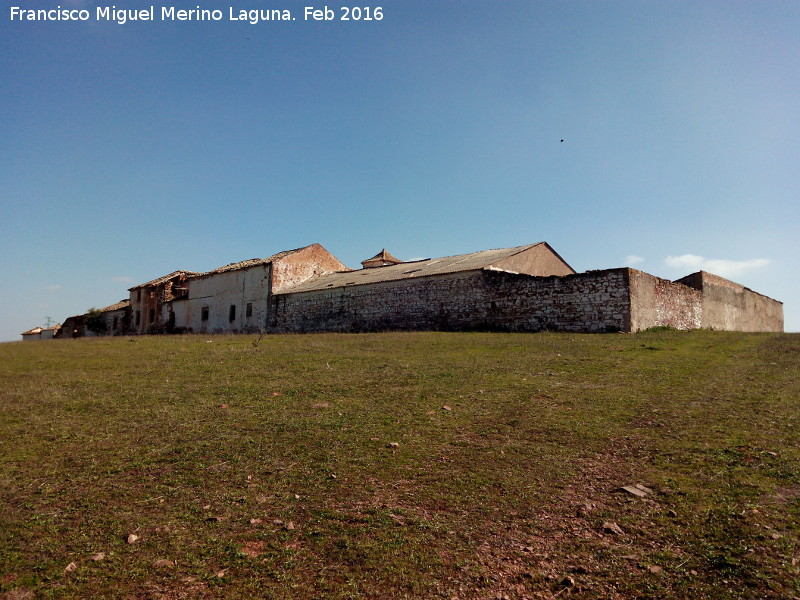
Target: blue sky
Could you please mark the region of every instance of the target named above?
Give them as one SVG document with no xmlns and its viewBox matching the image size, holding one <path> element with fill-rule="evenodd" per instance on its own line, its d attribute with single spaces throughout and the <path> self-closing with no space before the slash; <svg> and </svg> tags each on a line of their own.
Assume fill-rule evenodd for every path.
<svg viewBox="0 0 800 600">
<path fill-rule="evenodd" d="M 177 269 L 201 270 L 319 242 L 351 268 L 384 247 L 401 259 L 441 256 L 547 240 L 577 271 L 629 265 L 672 280 L 704 267 L 784 302 L 787 331 L 800 331 L 800 235 L 800 3 L 791 2 L 577 2 L 395 0 L 358 6 L 382 6 L 384 19 L 370 22 L 305 22 L 302 2 L 117 0 L 116 8 L 155 7 L 157 21 L 120 24 L 93 20 L 98 0 L 12 0 L 0 15 L 0 340 L 17 340 L 23 330 L 127 298 L 127 288 Z M 90 22 L 12 22 L 9 5 L 25 8 L 85 8 L 93 14 Z M 160 7 L 192 8 L 198 5 L 225 13 L 220 22 L 161 22 Z M 296 21 L 251 23 L 228 20 L 228 9 L 290 9 Z"/>
</svg>

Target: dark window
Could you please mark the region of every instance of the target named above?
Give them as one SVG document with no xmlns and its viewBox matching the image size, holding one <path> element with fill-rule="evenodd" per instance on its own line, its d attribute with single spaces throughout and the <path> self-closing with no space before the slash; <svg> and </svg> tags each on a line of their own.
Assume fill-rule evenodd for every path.
<svg viewBox="0 0 800 600">
<path fill-rule="evenodd" d="M 137 302 L 141 302 L 141 289 L 138 289 L 137 292 Z"/>
<path fill-rule="evenodd" d="M 149 311 L 149 323 L 153 323 L 155 320 L 155 309 L 151 308 Z"/>
<path fill-rule="evenodd" d="M 229 322 L 231 322 L 235 321 L 236 315 L 236 306 L 234 305 L 230 305 L 229 312 Z"/>
<path fill-rule="evenodd" d="M 246 308 L 246 317 L 252 317 L 252 303 L 247 303 Z"/>
<path fill-rule="evenodd" d="M 141 313 L 140 311 L 136 311 L 135 316 L 135 322 L 136 326 L 139 326 L 141 322 Z"/>
<path fill-rule="evenodd" d="M 201 321 L 208 321 L 209 317 L 209 307 L 205 306 L 201 308 Z"/>
<path fill-rule="evenodd" d="M 112 329 L 115 330 L 117 329 L 118 325 L 118 317 L 113 317 L 113 322 Z"/>
</svg>

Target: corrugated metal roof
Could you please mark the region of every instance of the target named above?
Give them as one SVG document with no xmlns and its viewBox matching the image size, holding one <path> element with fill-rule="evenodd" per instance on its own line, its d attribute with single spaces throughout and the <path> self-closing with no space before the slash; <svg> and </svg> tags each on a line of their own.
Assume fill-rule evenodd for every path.
<svg viewBox="0 0 800 600">
<path fill-rule="evenodd" d="M 510 257 L 543 243 L 543 242 L 510 248 L 488 250 L 467 254 L 409 262 L 393 265 L 324 275 L 279 292 L 283 294 L 319 290 L 400 280 L 484 269 L 499 261 Z"/>
<path fill-rule="evenodd" d="M 44 328 L 40 327 L 36 327 L 34 328 L 29 330 L 21 333 L 21 335 L 31 335 L 40 334 L 43 330 L 44 332 Z"/>
</svg>

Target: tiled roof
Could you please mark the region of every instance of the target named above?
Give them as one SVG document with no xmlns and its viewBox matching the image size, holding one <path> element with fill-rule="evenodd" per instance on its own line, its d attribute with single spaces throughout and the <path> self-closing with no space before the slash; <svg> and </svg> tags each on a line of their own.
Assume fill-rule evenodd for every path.
<svg viewBox="0 0 800 600">
<path fill-rule="evenodd" d="M 396 264 L 402 263 L 402 261 L 393 256 L 384 249 L 373 257 L 372 257 L 361 262 L 362 265 L 366 266 L 371 263 L 378 262 L 390 262 Z"/>
<path fill-rule="evenodd" d="M 200 273 L 182 270 L 178 270 L 171 273 L 145 283 L 134 286 L 127 289 L 132 290 L 139 288 L 157 285 L 165 282 L 175 277 L 182 275 L 189 277 L 200 275 L 202 274 Z"/>
<path fill-rule="evenodd" d="M 269 264 L 284 257 L 304 249 L 309 246 L 299 248 L 280 252 L 265 258 L 255 258 L 228 264 L 213 270 L 201 273 L 192 274 L 193 278 L 228 272 L 250 268 L 256 266 Z"/>
<path fill-rule="evenodd" d="M 255 258 L 228 264 L 213 270 L 205 272 L 196 272 L 179 270 L 145 283 L 129 288 L 129 291 L 139 288 L 158 285 L 178 276 L 183 275 L 187 278 L 195 278 L 244 269 L 260 265 L 268 264 L 293 253 L 308 247 L 309 246 L 280 252 L 266 258 Z"/>
<path fill-rule="evenodd" d="M 215 274 L 238 270 L 271 263 L 301 249 L 295 249 L 293 250 L 283 251 L 266 258 L 255 258 L 229 264 L 204 273 L 198 274 L 200 276 Z"/>
<path fill-rule="evenodd" d="M 116 303 L 101 309 L 100 308 L 100 312 L 108 312 L 112 311 L 119 310 L 126 308 L 130 305 L 130 299 L 123 299 Z"/>
<path fill-rule="evenodd" d="M 327 289 L 347 286 L 368 284 L 445 274 L 489 268 L 495 263 L 543 243 L 501 249 L 488 250 L 467 254 L 409 262 L 377 268 L 367 268 L 360 270 L 324 275 L 287 289 L 280 293 L 291 293 Z"/>
<path fill-rule="evenodd" d="M 29 330 L 21 333 L 21 335 L 34 335 L 39 334 L 45 329 L 41 327 L 36 327 L 34 328 Z"/>
</svg>

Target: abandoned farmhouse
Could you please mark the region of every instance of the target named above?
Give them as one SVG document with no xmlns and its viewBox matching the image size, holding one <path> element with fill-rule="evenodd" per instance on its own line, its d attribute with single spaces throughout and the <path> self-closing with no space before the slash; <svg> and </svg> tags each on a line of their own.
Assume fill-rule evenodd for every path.
<svg viewBox="0 0 800 600">
<path fill-rule="evenodd" d="M 164 333 L 345 332 L 396 330 L 456 330 L 610 332 L 634 332 L 657 326 L 747 331 L 783 332 L 783 304 L 719 276 L 701 271 L 672 282 L 629 267 L 576 273 L 545 241 L 534 244 L 410 262 L 400 261 L 384 250 L 362 262 L 362 269 L 349 269 L 318 243 L 265 258 L 246 260 L 202 273 L 179 270 L 130 288 L 128 298 L 100 310 L 105 331 L 87 327 L 87 315 L 70 316 L 60 327 L 23 332 L 23 339 Z"/>
</svg>

